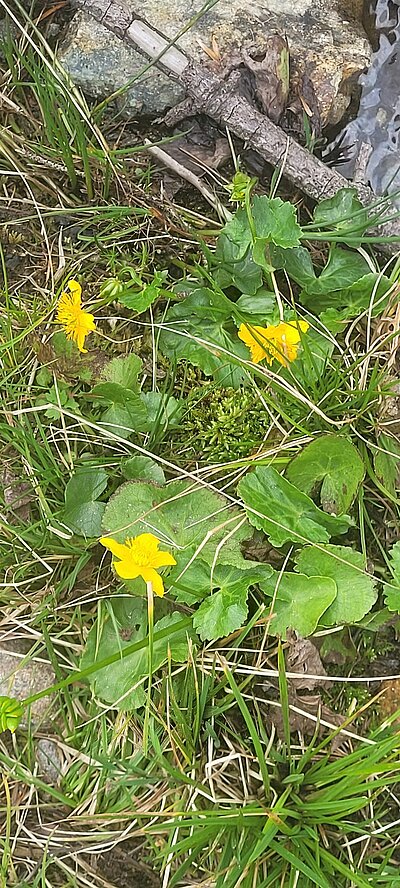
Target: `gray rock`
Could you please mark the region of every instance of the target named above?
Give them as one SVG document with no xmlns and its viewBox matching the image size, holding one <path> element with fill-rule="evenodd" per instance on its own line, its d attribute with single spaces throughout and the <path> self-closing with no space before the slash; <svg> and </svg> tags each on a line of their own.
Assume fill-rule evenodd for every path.
<svg viewBox="0 0 400 888">
<path fill-rule="evenodd" d="M 0 648 L 0 696 L 10 696 L 21 700 L 46 688 L 56 682 L 56 678 L 51 666 L 44 662 L 32 660 L 24 661 L 25 657 L 19 651 L 7 649 Z M 47 722 L 51 717 L 50 711 L 53 698 L 47 696 L 31 704 L 30 713 L 31 720 L 35 726 Z"/>
<path fill-rule="evenodd" d="M 288 36 L 291 58 L 297 68 L 306 70 L 312 81 L 319 103 L 322 122 L 336 123 L 347 108 L 359 74 L 367 66 L 370 55 L 370 46 L 359 20 L 361 0 L 310 0 L 254 0 L 246 5 L 240 0 L 221 0 L 198 21 L 179 39 L 179 44 L 193 58 L 206 64 L 212 64 L 203 48 L 216 41 L 221 57 L 240 47 L 258 46 L 261 50 L 266 37 L 278 33 Z M 78 12 L 70 24 L 68 33 L 59 50 L 59 59 L 79 87 L 95 98 L 104 98 L 124 86 L 146 66 L 146 60 L 85 14 Z M 127 115 L 158 115 L 184 98 L 182 89 L 165 75 L 152 68 L 143 74 L 117 102 Z M 201 8 L 203 0 L 143 0 L 139 7 L 130 0 L 132 8 L 168 37 L 173 38 Z"/>
<path fill-rule="evenodd" d="M 61 772 L 62 761 L 59 749 L 56 743 L 50 739 L 42 738 L 37 741 L 35 751 L 36 760 L 38 765 L 38 772 L 45 782 L 51 785 L 56 785 L 59 783 Z"/>
</svg>

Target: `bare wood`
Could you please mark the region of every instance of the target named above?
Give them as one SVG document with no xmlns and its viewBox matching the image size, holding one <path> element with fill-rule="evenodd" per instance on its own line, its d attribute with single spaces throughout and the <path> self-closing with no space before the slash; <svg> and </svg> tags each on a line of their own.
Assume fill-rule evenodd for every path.
<svg viewBox="0 0 400 888">
<path fill-rule="evenodd" d="M 225 81 L 204 67 L 193 63 L 181 49 L 175 46 L 137 14 L 129 11 L 119 0 L 73 0 L 74 4 L 89 14 L 124 41 L 143 54 L 155 61 L 156 65 L 182 84 L 192 99 L 194 112 L 204 112 L 219 125 L 228 129 L 275 167 L 284 162 L 284 175 L 297 188 L 316 201 L 333 196 L 340 189 L 349 187 L 348 180 L 316 158 L 252 105 L 235 90 L 235 72 Z M 399 238 L 399 243 L 380 244 L 380 249 L 390 255 L 397 253 L 400 243 L 400 221 L 394 220 L 379 228 L 371 229 L 371 234 Z M 376 202 L 376 197 L 369 187 L 357 182 L 354 186 L 363 205 L 367 206 Z M 143 39 L 144 33 L 148 39 Z"/>
</svg>

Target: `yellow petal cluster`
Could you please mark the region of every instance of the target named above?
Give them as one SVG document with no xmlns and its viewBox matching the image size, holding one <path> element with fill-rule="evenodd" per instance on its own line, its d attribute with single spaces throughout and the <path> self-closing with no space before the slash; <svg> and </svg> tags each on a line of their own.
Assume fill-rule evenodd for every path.
<svg viewBox="0 0 400 888">
<path fill-rule="evenodd" d="M 155 594 L 162 597 L 164 593 L 164 584 L 157 570 L 162 567 L 177 564 L 174 558 L 168 551 L 159 551 L 160 541 L 152 533 L 143 533 L 134 538 L 126 539 L 124 545 L 109 537 L 102 537 L 100 541 L 102 545 L 109 549 L 118 561 L 113 562 L 116 573 L 123 579 L 134 579 L 140 577 L 147 583 L 151 583 Z"/>
<path fill-rule="evenodd" d="M 282 321 L 278 324 L 265 327 L 241 324 L 238 333 L 240 339 L 249 347 L 253 363 L 259 363 L 265 358 L 270 365 L 274 359 L 284 366 L 295 360 L 301 340 L 301 334 L 307 332 L 309 325 L 306 321 L 300 321 L 286 322 Z"/>
<path fill-rule="evenodd" d="M 82 308 L 81 294 L 81 285 L 76 281 L 72 279 L 67 282 L 68 293 L 66 290 L 62 292 L 58 305 L 56 319 L 64 328 L 67 338 L 74 341 L 77 345 L 80 352 L 85 353 L 88 351 L 84 348 L 85 337 L 91 332 L 96 330 L 94 316 L 86 311 Z"/>
</svg>

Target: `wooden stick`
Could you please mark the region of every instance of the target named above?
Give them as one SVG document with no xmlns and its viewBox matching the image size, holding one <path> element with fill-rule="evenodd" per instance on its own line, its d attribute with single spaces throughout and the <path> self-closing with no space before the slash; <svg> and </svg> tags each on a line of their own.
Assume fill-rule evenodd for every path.
<svg viewBox="0 0 400 888">
<path fill-rule="evenodd" d="M 158 160 L 162 164 L 172 171 L 175 175 L 185 180 L 197 189 L 218 214 L 221 219 L 226 223 L 232 217 L 232 213 L 228 212 L 218 199 L 217 195 L 210 191 L 207 187 L 195 173 L 180 163 L 168 153 L 156 145 L 153 145 L 149 140 L 145 139 L 144 143 L 148 152 Z"/>
<path fill-rule="evenodd" d="M 227 128 L 275 167 L 284 162 L 284 175 L 297 188 L 316 201 L 333 196 L 340 188 L 349 188 L 349 182 L 335 170 L 328 167 L 259 111 L 234 89 L 237 85 L 235 71 L 225 82 L 206 68 L 191 61 L 187 55 L 137 14 L 128 10 L 119 0 L 73 0 L 74 5 L 85 11 L 124 41 L 155 62 L 157 66 L 182 84 L 192 99 L 194 113 L 205 113 L 223 128 Z M 400 245 L 400 222 L 396 219 L 370 230 L 371 235 L 399 238 L 399 243 L 380 244 L 378 249 L 390 255 L 397 253 Z M 377 198 L 370 188 L 360 183 L 353 183 L 361 202 L 366 206 L 376 203 Z"/>
</svg>

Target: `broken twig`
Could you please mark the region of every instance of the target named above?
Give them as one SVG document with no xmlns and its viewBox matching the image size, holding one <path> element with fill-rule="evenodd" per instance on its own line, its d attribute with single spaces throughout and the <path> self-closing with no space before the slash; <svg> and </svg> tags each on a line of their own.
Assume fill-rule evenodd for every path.
<svg viewBox="0 0 400 888">
<path fill-rule="evenodd" d="M 144 142 L 148 151 L 155 159 L 173 172 L 177 176 L 187 181 L 200 192 L 205 199 L 213 208 L 225 223 L 230 219 L 232 214 L 227 212 L 215 193 L 211 192 L 196 174 L 159 147 L 151 144 L 149 140 L 145 139 Z"/>
</svg>

